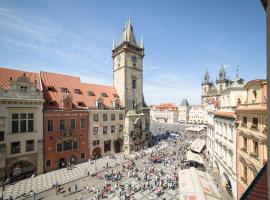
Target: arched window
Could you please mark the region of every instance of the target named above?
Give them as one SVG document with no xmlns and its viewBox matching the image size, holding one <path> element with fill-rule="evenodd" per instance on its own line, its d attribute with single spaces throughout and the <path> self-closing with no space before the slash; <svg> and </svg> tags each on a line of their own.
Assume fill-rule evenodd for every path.
<svg viewBox="0 0 270 200">
<path fill-rule="evenodd" d="M 132 89 L 136 89 L 136 79 L 132 79 Z"/>
</svg>

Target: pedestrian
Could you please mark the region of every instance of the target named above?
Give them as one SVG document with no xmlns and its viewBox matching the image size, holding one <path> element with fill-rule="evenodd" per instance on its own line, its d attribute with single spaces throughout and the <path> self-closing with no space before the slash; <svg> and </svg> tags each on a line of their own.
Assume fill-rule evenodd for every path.
<svg viewBox="0 0 270 200">
<path fill-rule="evenodd" d="M 69 185 L 68 192 L 71 193 L 71 187 Z"/>
<path fill-rule="evenodd" d="M 77 192 L 78 188 L 77 184 L 75 184 L 75 192 Z"/>
<path fill-rule="evenodd" d="M 34 190 L 32 193 L 33 200 L 36 200 L 36 194 Z"/>
</svg>

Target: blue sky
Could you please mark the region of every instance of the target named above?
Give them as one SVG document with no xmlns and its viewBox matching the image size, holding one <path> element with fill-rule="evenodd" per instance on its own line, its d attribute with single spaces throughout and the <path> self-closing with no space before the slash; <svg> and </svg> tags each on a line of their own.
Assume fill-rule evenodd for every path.
<svg viewBox="0 0 270 200">
<path fill-rule="evenodd" d="M 266 77 L 266 51 L 265 14 L 259 0 L 203 0 L 147 0 L 117 0 L 113 1 L 99 0 L 45 0 L 30 0 L 26 1 L 12 0 L 1 0 L 0 5 L 0 66 L 4 66 L 24 70 L 37 71 L 41 70 L 80 76 L 82 81 L 103 84 L 112 84 L 112 64 L 111 51 L 113 38 L 119 41 L 127 16 L 130 16 L 138 42 L 143 33 L 145 46 L 144 71 L 144 94 L 147 104 L 154 104 L 164 102 L 171 102 L 179 104 L 183 98 L 187 98 L 190 103 L 195 104 L 200 103 L 201 88 L 200 84 L 206 67 L 214 81 L 221 63 L 225 64 L 230 78 L 234 78 L 236 73 L 236 66 L 239 66 L 240 75 L 246 80 Z"/>
</svg>

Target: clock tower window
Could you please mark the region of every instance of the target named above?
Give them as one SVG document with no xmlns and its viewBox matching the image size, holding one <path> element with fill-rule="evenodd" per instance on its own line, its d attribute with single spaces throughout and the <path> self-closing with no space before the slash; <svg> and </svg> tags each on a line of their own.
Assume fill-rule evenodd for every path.
<svg viewBox="0 0 270 200">
<path fill-rule="evenodd" d="M 132 89 L 136 89 L 136 80 L 134 79 L 132 79 Z"/>
</svg>

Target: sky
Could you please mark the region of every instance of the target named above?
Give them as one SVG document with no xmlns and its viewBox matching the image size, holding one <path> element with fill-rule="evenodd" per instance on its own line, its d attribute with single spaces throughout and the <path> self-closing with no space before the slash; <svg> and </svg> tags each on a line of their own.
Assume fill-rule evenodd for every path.
<svg viewBox="0 0 270 200">
<path fill-rule="evenodd" d="M 130 15 L 137 42 L 143 35 L 145 48 L 144 67 L 144 96 L 148 105 L 169 102 L 179 105 L 183 98 L 187 98 L 190 104 L 200 104 L 201 82 L 206 68 L 208 69 L 211 79 L 215 81 L 221 64 L 224 64 L 230 79 L 236 78 L 236 66 L 239 66 L 239 75 L 247 81 L 257 78 L 266 78 L 266 23 L 264 10 L 259 0 L 203 0 L 116 0 L 112 1 L 104 0 L 29 0 L 25 1 L 17 0 L 0 0 L 0 66 L 29 71 L 46 71 L 71 75 L 79 76 L 83 82 L 112 85 L 112 39 L 118 41 L 127 18 Z"/>
</svg>

